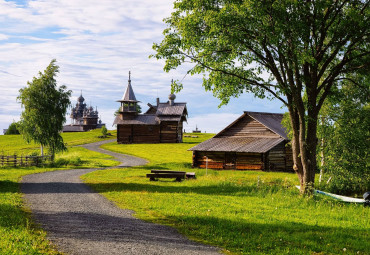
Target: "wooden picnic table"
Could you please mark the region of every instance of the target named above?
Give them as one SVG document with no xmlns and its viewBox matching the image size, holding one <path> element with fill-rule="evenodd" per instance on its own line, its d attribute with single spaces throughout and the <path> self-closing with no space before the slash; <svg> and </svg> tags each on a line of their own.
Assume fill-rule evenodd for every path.
<svg viewBox="0 0 370 255">
<path fill-rule="evenodd" d="M 151 181 L 155 181 L 159 179 L 160 178 L 175 178 L 177 182 L 178 181 L 181 181 L 186 178 L 189 179 L 195 178 L 195 172 L 176 171 L 168 170 L 158 170 L 152 169 L 150 174 L 145 175 L 147 176 L 145 177 L 150 178 Z"/>
</svg>

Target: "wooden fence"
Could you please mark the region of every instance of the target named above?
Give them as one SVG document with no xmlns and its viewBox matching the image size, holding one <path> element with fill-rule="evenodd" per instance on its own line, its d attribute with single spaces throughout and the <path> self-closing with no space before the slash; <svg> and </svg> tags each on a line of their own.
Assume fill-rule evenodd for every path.
<svg viewBox="0 0 370 255">
<path fill-rule="evenodd" d="M 50 155 L 42 156 L 26 156 L 10 155 L 4 156 L 6 155 L 0 155 L 0 166 L 11 166 L 15 167 L 20 166 L 39 166 L 46 162 L 47 161 L 51 161 L 51 157 Z"/>
</svg>

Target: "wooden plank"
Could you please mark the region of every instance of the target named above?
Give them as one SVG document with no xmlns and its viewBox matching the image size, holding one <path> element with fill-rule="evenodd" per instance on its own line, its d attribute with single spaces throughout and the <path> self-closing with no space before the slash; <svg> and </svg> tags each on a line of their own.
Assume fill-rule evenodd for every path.
<svg viewBox="0 0 370 255">
<path fill-rule="evenodd" d="M 185 178 L 185 173 L 181 174 L 183 173 L 149 173 L 151 174 L 146 174 L 146 177 L 163 178 L 176 178 L 180 177 L 181 178 Z"/>
<path fill-rule="evenodd" d="M 189 179 L 195 179 L 196 178 L 195 173 L 196 172 L 186 172 L 186 178 Z"/>
<path fill-rule="evenodd" d="M 152 168 L 151 173 L 175 173 L 186 174 L 186 173 L 185 171 L 181 171 L 165 170 L 157 170 L 153 169 Z"/>
</svg>

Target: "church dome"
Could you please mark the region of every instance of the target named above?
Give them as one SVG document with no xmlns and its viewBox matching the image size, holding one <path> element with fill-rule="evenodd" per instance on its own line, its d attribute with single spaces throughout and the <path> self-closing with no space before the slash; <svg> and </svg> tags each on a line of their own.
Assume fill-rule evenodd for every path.
<svg viewBox="0 0 370 255">
<path fill-rule="evenodd" d="M 176 99 L 176 95 L 175 94 L 171 94 L 168 96 L 169 100 L 173 100 L 172 101 Z"/>
<path fill-rule="evenodd" d="M 80 103 L 84 102 L 85 99 L 84 98 L 82 95 L 82 94 L 78 97 L 77 101 L 78 99 L 78 103 L 79 101 Z"/>
</svg>

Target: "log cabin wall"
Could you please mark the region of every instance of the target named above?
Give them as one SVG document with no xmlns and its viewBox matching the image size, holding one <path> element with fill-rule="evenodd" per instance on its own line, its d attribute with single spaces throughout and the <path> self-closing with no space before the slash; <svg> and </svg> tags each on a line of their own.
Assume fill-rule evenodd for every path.
<svg viewBox="0 0 370 255">
<path fill-rule="evenodd" d="M 121 124 L 117 125 L 117 143 L 122 144 L 122 143 L 126 144 L 131 143 L 132 137 L 132 130 L 131 125 L 119 125 Z"/>
<path fill-rule="evenodd" d="M 193 167 L 205 168 L 207 167 L 211 169 L 224 169 L 224 161 L 225 153 L 223 152 L 212 152 L 198 151 L 194 151 L 193 154 Z M 208 166 L 207 163 L 207 157 L 208 159 Z"/>
<path fill-rule="evenodd" d="M 163 121 L 160 125 L 160 142 L 163 143 L 174 143 L 178 142 L 178 122 L 172 122 L 168 121 L 168 122 Z"/>
<path fill-rule="evenodd" d="M 265 137 L 270 138 L 279 137 L 279 135 L 278 135 L 259 122 L 248 116 L 246 116 L 230 127 L 226 129 L 221 133 L 216 136 L 219 137 Z"/>
<path fill-rule="evenodd" d="M 204 168 L 208 167 L 209 169 L 228 170 L 233 170 L 231 169 L 240 170 L 264 170 L 263 155 L 262 153 L 248 153 L 226 152 L 219 152 L 197 151 L 193 151 L 193 162 L 192 166 L 195 167 Z M 208 164 L 206 163 L 208 159 Z"/>
<path fill-rule="evenodd" d="M 117 142 L 119 143 L 123 143 L 127 144 L 132 143 L 159 143 L 160 141 L 160 136 L 159 138 L 160 131 L 160 127 L 157 125 L 117 125 Z"/>
<path fill-rule="evenodd" d="M 239 170 L 264 170 L 263 154 L 261 153 L 237 153 L 236 169 Z"/>
<path fill-rule="evenodd" d="M 283 172 L 290 171 L 294 172 L 293 171 L 292 151 L 290 147 L 286 146 L 286 142 L 282 142 L 270 150 L 267 155 L 268 165 L 267 169 L 270 171 L 285 171 Z"/>
</svg>

